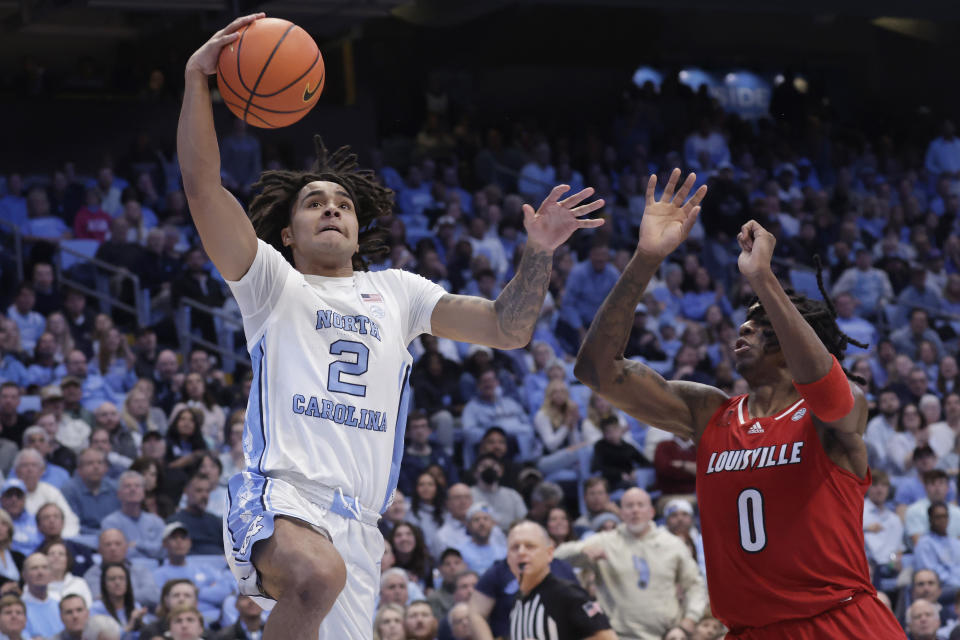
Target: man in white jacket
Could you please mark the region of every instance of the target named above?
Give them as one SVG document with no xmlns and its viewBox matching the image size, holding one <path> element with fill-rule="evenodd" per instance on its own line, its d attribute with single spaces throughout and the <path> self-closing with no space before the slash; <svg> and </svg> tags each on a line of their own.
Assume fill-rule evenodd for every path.
<svg viewBox="0 0 960 640">
<path fill-rule="evenodd" d="M 79 534 L 79 520 L 77 516 L 72 510 L 60 490 L 52 485 L 40 480 L 44 472 L 46 464 L 42 455 L 33 449 L 23 449 L 15 458 L 13 464 L 14 475 L 23 482 L 26 488 L 25 510 L 33 516 L 44 504 L 53 503 L 61 509 L 64 515 L 63 538 L 69 538 Z"/>
<path fill-rule="evenodd" d="M 597 578 L 597 597 L 619 638 L 629 640 L 659 640 L 668 628 L 678 624 L 691 633 L 705 612 L 707 600 L 704 582 L 688 548 L 680 539 L 652 522 L 654 511 L 649 495 L 640 488 L 631 488 L 625 492 L 621 500 L 622 523 L 615 529 L 597 534 L 584 541 L 564 543 L 555 550 L 555 557 L 594 568 Z"/>
</svg>

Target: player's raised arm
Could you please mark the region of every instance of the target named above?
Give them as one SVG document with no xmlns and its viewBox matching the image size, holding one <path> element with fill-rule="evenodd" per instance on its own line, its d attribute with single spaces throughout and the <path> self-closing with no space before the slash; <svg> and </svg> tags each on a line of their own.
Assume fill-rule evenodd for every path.
<svg viewBox="0 0 960 640">
<path fill-rule="evenodd" d="M 238 201 L 221 185 L 220 158 L 208 85 L 208 76 L 214 74 L 221 49 L 238 38 L 238 30 L 264 15 L 260 13 L 238 18 L 218 32 L 190 57 L 185 69 L 185 91 L 177 130 L 177 153 L 182 172 L 184 188 L 192 216 L 205 249 L 220 272 L 227 280 L 238 280 L 246 273 L 256 255 L 257 239 L 254 229 Z"/>
<path fill-rule="evenodd" d="M 814 329 L 796 308 L 772 271 L 771 260 L 776 241 L 775 237 L 752 219 L 743 226 L 737 238 L 741 249 L 738 264 L 740 271 L 750 284 L 760 301 L 774 331 L 794 385 L 807 402 L 814 415 L 827 426 L 846 434 L 862 433 L 866 423 L 867 403 L 860 388 L 849 381 L 837 359 L 825 345 Z"/>
<path fill-rule="evenodd" d="M 581 218 L 605 205 L 602 199 L 585 204 L 580 204 L 594 193 L 592 188 L 587 188 L 560 201 L 560 197 L 570 188 L 566 185 L 555 186 L 536 212 L 529 204 L 523 204 L 524 224 L 527 234 L 527 243 L 516 273 L 494 302 L 478 297 L 447 294 L 437 303 L 431 318 L 434 335 L 460 341 L 481 344 L 502 349 L 523 348 L 530 340 L 546 295 L 551 275 L 554 250 L 566 241 L 576 229 L 602 226 L 603 220 Z"/>
<path fill-rule="evenodd" d="M 655 371 L 641 363 L 625 359 L 623 354 L 632 328 L 635 310 L 650 280 L 664 259 L 687 238 L 695 222 L 707 187 L 703 186 L 685 203 L 695 181 L 695 175 L 691 173 L 674 194 L 681 170 L 675 169 L 671 174 L 660 201 L 653 199 L 657 176 L 651 176 L 648 182 L 645 208 L 641 222 L 636 252 L 594 319 L 581 346 L 574 371 L 577 378 L 616 406 L 642 421 L 686 438 L 696 439 L 710 415 L 726 397 L 719 389 L 685 381 L 667 382 Z"/>
</svg>

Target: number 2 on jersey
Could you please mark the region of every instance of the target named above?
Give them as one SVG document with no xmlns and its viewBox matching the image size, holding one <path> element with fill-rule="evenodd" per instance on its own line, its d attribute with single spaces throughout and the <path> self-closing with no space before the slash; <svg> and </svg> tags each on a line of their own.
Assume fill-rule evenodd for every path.
<svg viewBox="0 0 960 640">
<path fill-rule="evenodd" d="M 341 374 L 360 376 L 368 371 L 369 347 L 359 342 L 344 340 L 338 340 L 330 345 L 330 354 L 337 356 L 345 354 L 354 354 L 357 359 L 353 362 L 342 359 L 336 360 L 330 364 L 328 372 L 328 383 L 327 387 L 329 391 L 364 397 L 366 393 L 366 385 L 362 385 L 345 382 L 341 379 Z"/>
<path fill-rule="evenodd" d="M 739 519 L 740 541 L 742 548 L 749 553 L 756 553 L 763 550 L 766 545 L 766 536 L 762 493 L 754 488 L 743 489 L 738 498 L 738 513 Z"/>
</svg>

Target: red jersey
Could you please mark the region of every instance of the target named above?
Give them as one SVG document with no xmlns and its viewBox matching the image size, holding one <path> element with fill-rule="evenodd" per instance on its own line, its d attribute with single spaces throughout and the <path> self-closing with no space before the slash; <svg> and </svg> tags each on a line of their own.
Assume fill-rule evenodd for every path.
<svg viewBox="0 0 960 640">
<path fill-rule="evenodd" d="M 748 415 L 746 394 L 730 399 L 713 414 L 699 441 L 696 481 L 708 586 L 712 613 L 733 631 L 816 615 L 844 604 L 860 592 L 876 593 L 869 579 L 862 527 L 865 490 L 871 483 L 869 471 L 865 480 L 833 463 L 823 449 L 811 414 L 803 399 L 773 416 L 753 419 Z"/>
</svg>

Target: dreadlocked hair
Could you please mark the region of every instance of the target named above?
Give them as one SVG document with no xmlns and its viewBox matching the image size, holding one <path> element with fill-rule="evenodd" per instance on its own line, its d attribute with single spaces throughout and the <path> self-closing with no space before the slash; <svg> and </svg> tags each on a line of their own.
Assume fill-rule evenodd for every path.
<svg viewBox="0 0 960 640">
<path fill-rule="evenodd" d="M 359 227 L 358 250 L 352 257 L 353 270 L 366 271 L 370 264 L 386 256 L 389 251 L 387 240 L 389 232 L 377 224 L 379 220 L 392 214 L 394 199 L 394 191 L 378 183 L 374 171 L 359 169 L 357 155 L 346 145 L 329 154 L 320 136 L 314 135 L 316 160 L 309 171 L 274 170 L 264 171 L 252 188 L 259 193 L 249 205 L 249 216 L 257 236 L 275 248 L 293 265 L 292 248 L 283 245 L 280 230 L 289 226 L 299 192 L 307 184 L 317 181 L 333 182 L 345 188 L 354 204 Z"/>
<path fill-rule="evenodd" d="M 813 259 L 817 269 L 817 284 L 824 301 L 815 300 L 796 292 L 791 288 L 784 289 L 790 300 L 806 321 L 814 330 L 826 348 L 839 362 L 843 361 L 847 343 L 866 349 L 869 344 L 862 343 L 850 337 L 841 330 L 836 321 L 837 313 L 823 283 L 821 258 L 816 254 Z M 764 327 L 763 335 L 774 344 L 779 344 L 766 312 L 758 298 L 754 297 L 748 306 L 747 320 L 751 320 Z M 866 385 L 865 380 L 843 368 L 844 372 L 849 379 L 861 385 Z"/>
</svg>

